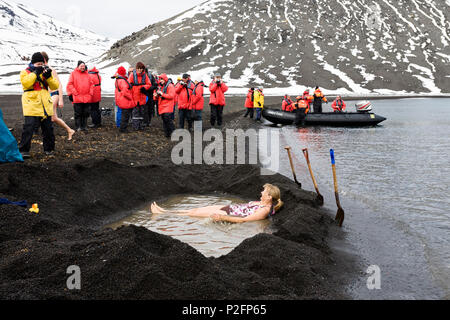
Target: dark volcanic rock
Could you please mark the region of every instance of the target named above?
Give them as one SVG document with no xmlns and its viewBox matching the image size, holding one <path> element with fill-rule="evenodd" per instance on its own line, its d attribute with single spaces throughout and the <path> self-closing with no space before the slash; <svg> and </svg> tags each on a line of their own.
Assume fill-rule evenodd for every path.
<svg viewBox="0 0 450 320">
<path fill-rule="evenodd" d="M 450 92 L 450 13 L 448 1 L 440 0 L 431 3 L 422 1 L 388 1 L 376 2 L 371 0 L 353 1 L 332 0 L 328 1 L 279 1 L 263 0 L 235 1 L 208 1 L 178 16 L 150 26 L 117 42 L 103 58 L 115 60 L 113 65 L 126 60 L 132 64 L 142 61 L 161 71 L 177 74 L 187 71 L 206 70 L 209 74 L 219 70 L 227 78 L 248 80 L 248 86 L 285 87 L 297 84 L 312 87 L 318 85 L 328 89 L 344 89 L 361 93 L 383 89 L 411 92 Z"/>
</svg>

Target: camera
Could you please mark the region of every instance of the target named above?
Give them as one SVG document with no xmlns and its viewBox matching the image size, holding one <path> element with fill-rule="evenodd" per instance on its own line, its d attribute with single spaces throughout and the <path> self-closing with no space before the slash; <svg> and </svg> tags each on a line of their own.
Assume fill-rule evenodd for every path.
<svg viewBox="0 0 450 320">
<path fill-rule="evenodd" d="M 184 86 L 187 84 L 183 81 L 180 81 L 180 83 L 183 87 Z"/>
</svg>

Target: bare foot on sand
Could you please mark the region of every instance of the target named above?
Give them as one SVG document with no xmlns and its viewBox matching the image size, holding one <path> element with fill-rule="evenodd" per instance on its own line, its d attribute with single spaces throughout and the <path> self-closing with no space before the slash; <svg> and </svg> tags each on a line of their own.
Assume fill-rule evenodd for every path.
<svg viewBox="0 0 450 320">
<path fill-rule="evenodd" d="M 71 129 L 68 134 L 68 141 L 71 141 L 73 137 L 73 136 L 76 132 L 76 131 Z"/>
</svg>

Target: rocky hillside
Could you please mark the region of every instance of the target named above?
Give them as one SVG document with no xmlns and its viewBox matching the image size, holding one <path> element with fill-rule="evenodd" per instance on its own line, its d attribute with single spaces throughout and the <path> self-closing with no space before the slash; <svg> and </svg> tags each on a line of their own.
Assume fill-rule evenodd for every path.
<svg viewBox="0 0 450 320">
<path fill-rule="evenodd" d="M 124 62 L 132 64 L 141 60 L 157 71 L 178 74 L 188 71 L 207 82 L 214 72 L 221 72 L 233 87 L 262 86 L 269 88 L 288 88 L 319 85 L 330 90 L 338 90 L 344 93 L 450 93 L 450 0 L 384 0 L 375 2 L 371 0 L 305 0 L 301 1 L 287 0 L 210 0 L 171 19 L 152 25 L 119 41 L 102 57 L 104 66 L 114 66 Z"/>
</svg>

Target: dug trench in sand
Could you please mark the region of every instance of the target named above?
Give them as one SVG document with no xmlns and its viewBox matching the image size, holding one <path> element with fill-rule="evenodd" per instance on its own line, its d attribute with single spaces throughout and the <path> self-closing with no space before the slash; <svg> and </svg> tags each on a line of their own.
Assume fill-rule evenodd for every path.
<svg viewBox="0 0 450 320">
<path fill-rule="evenodd" d="M 333 219 L 333 214 L 317 207 L 314 193 L 301 190 L 289 179 L 280 175 L 260 176 L 260 167 L 248 165 L 208 165 L 176 166 L 171 164 L 170 153 L 171 146 L 158 130 L 147 135 L 138 134 L 127 140 L 117 139 L 117 131 L 101 128 L 101 139 L 111 141 L 113 147 L 96 141 L 100 135 L 92 134 L 66 144 L 69 156 L 57 150 L 55 157 L 34 159 L 24 164 L 8 164 L 0 166 L 0 197 L 16 201 L 23 200 L 39 204 L 40 214 L 32 214 L 25 208 L 7 205 L 0 206 L 0 299 L 45 299 L 54 298 L 77 299 L 333 299 L 346 298 L 344 288 L 355 274 L 353 262 L 349 260 L 345 266 L 336 262 L 344 260 L 332 252 L 328 245 L 329 237 L 340 232 Z M 259 194 L 259 187 L 269 182 L 280 187 L 285 205 L 281 211 L 270 220 L 276 232 L 272 234 L 261 234 L 246 240 L 228 255 L 218 258 L 207 258 L 185 243 L 140 227 L 130 226 L 115 230 L 101 228 L 125 217 L 136 207 L 178 194 L 210 194 L 218 191 L 250 200 Z M 66 290 L 67 268 L 74 265 L 80 267 L 82 278 L 82 290 Z M 224 117 L 227 124 L 244 128 L 254 123 L 240 119 L 241 114 L 230 113 Z M 149 144 L 138 151 L 129 151 L 138 135 Z M 20 134 L 20 124 L 15 127 L 16 134 Z"/>
</svg>

